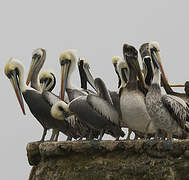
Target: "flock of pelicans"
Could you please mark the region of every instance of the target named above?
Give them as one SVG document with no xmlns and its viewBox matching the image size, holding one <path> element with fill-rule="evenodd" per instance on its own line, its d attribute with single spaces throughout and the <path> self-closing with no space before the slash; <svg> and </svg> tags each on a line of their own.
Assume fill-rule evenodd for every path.
<svg viewBox="0 0 189 180">
<path fill-rule="evenodd" d="M 118 88 L 113 91 L 109 90 L 101 78 L 94 79 L 90 71 L 88 62 L 84 59 L 78 58 L 74 50 L 67 50 L 61 54 L 59 60 L 61 68 L 61 88 L 59 97 L 51 92 L 55 86 L 56 82 L 54 74 L 49 71 L 45 71 L 39 75 L 41 69 L 46 58 L 46 51 L 41 48 L 37 49 L 33 52 L 31 66 L 26 81 L 24 79 L 24 67 L 20 60 L 12 57 L 7 63 L 4 70 L 6 76 L 10 79 L 23 112 L 25 115 L 23 97 L 33 115 L 37 119 L 44 129 L 41 141 L 44 141 L 48 129 L 53 129 L 50 141 L 58 141 L 59 131 L 66 135 L 68 140 L 76 139 L 81 140 L 84 138 L 91 140 L 96 139 L 101 140 L 105 132 L 118 140 L 126 135 L 121 128 L 128 127 L 128 132 L 127 139 L 129 139 L 131 131 L 135 133 L 135 138 L 151 138 L 157 141 L 162 139 L 171 144 L 173 138 L 183 139 L 188 137 L 189 129 L 189 83 L 187 82 L 183 85 L 170 85 L 167 79 L 163 68 L 159 51 L 161 46 L 156 42 L 150 42 L 142 45 L 139 50 L 142 61 L 143 69 L 140 68 L 138 60 L 138 52 L 133 46 L 126 44 L 123 45 L 123 58 L 114 56 L 112 62 L 118 77 Z M 74 86 L 71 81 L 71 75 L 76 69 L 76 65 L 78 66 L 81 83 L 81 87 Z M 185 87 L 185 93 L 179 93 L 172 90 L 173 86 Z M 162 85 L 167 93 L 162 95 L 161 90 Z M 88 82 L 95 91 L 87 89 Z M 29 83 L 31 83 L 31 87 L 28 87 Z"/>
</svg>

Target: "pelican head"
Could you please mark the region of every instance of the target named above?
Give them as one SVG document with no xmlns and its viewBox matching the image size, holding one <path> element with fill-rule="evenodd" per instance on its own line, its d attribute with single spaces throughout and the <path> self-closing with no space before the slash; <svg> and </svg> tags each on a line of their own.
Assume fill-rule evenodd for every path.
<svg viewBox="0 0 189 180">
<path fill-rule="evenodd" d="M 43 65 L 45 61 L 46 57 L 46 53 L 45 49 L 39 48 L 35 50 L 34 50 L 32 54 L 32 59 L 29 71 L 26 82 L 27 86 L 29 84 L 34 73 L 35 72 L 37 72 L 38 73 Z"/>
<path fill-rule="evenodd" d="M 5 66 L 4 71 L 5 75 L 10 79 L 11 83 L 12 84 L 17 97 L 19 103 L 21 107 L 23 113 L 25 116 L 25 111 L 22 95 L 21 91 L 22 92 L 24 91 L 24 87 L 22 83 L 21 78 L 23 78 L 23 68 L 24 70 L 23 64 L 19 60 L 15 58 L 11 58 L 7 63 Z"/>
<path fill-rule="evenodd" d="M 135 48 L 135 47 L 132 46 L 127 44 L 124 44 L 123 49 L 123 55 L 126 62 L 131 72 L 131 68 L 132 69 L 135 71 L 136 77 L 137 75 L 141 83 L 143 88 L 146 88 L 146 84 L 145 84 L 143 75 L 139 65 L 138 58 L 138 52 Z"/>
<path fill-rule="evenodd" d="M 66 120 L 64 119 L 70 116 L 74 114 L 69 110 L 69 109 L 67 104 L 63 101 L 59 101 L 53 105 L 51 109 L 51 114 L 53 118 L 61 120 Z"/>
<path fill-rule="evenodd" d="M 78 59 L 76 53 L 76 51 L 74 50 L 67 50 L 65 51 L 60 56 L 59 60 L 61 67 L 61 75 L 62 73 L 61 78 L 61 99 L 64 99 L 66 89 L 68 78 L 75 68 L 77 59 Z"/>
<path fill-rule="evenodd" d="M 118 56 L 114 56 L 112 59 L 112 64 L 114 65 L 115 64 L 116 65 L 121 59 L 122 58 Z"/>
<path fill-rule="evenodd" d="M 42 91 L 46 90 L 48 91 L 52 91 L 54 88 L 56 84 L 56 80 L 55 76 L 51 70 L 46 70 L 42 72 L 39 77 L 40 81 L 40 84 Z"/>
<path fill-rule="evenodd" d="M 154 41 L 153 41 L 149 43 L 149 48 L 153 64 L 154 64 L 154 67 L 156 67 L 160 70 L 162 75 L 166 82 L 167 84 L 168 82 L 167 78 L 165 74 L 164 68 L 163 68 L 161 59 L 160 55 L 159 51 L 160 53 L 160 46 L 158 42 Z"/>
<path fill-rule="evenodd" d="M 150 56 L 149 45 L 149 43 L 145 43 L 141 45 L 139 49 L 140 54 L 142 59 L 147 56 Z"/>
</svg>

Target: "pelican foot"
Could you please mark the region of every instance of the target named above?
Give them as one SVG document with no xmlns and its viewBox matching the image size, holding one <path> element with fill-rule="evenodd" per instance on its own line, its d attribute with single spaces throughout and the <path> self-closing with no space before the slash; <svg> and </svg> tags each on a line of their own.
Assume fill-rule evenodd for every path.
<svg viewBox="0 0 189 180">
<path fill-rule="evenodd" d="M 119 137 L 116 137 L 115 141 L 120 141 Z"/>
<path fill-rule="evenodd" d="M 158 144 L 159 141 L 155 139 L 150 139 L 146 141 L 146 144 L 150 146 L 151 147 L 156 146 L 154 145 Z"/>
<path fill-rule="evenodd" d="M 91 147 L 98 148 L 99 146 L 100 140 L 94 140 L 94 139 L 90 141 L 90 144 L 93 146 Z"/>
<path fill-rule="evenodd" d="M 83 142 L 82 138 L 83 139 L 81 136 L 80 138 L 75 141 L 81 142 L 82 140 Z M 84 141 L 85 141 L 86 140 L 84 140 Z"/>
<path fill-rule="evenodd" d="M 163 142 L 163 146 L 165 150 L 173 150 L 173 144 L 171 140 L 166 140 L 164 141 Z"/>
<path fill-rule="evenodd" d="M 72 139 L 71 135 L 70 137 L 69 135 L 66 140 L 67 141 L 71 141 Z"/>
</svg>

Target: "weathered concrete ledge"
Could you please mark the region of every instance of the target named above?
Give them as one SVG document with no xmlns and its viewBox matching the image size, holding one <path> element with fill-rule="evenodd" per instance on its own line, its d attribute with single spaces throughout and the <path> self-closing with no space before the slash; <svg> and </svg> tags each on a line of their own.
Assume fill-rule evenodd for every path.
<svg viewBox="0 0 189 180">
<path fill-rule="evenodd" d="M 174 141 L 172 150 L 165 149 L 164 143 L 160 142 L 152 147 L 150 141 L 138 140 L 132 140 L 128 141 L 100 141 L 102 142 L 95 141 L 91 142 L 87 141 L 46 142 L 41 143 L 39 142 L 32 142 L 27 145 L 27 153 L 29 164 L 33 166 L 29 180 L 75 180 L 77 179 L 86 180 L 90 179 L 103 180 L 141 179 L 183 179 L 189 179 L 189 140 L 176 140 Z"/>
</svg>

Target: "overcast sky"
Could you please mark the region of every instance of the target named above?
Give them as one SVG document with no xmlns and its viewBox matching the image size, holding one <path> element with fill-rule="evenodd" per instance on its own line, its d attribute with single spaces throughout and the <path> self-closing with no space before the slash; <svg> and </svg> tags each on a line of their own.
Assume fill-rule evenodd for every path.
<svg viewBox="0 0 189 180">
<path fill-rule="evenodd" d="M 188 0 L 179 1 L 169 0 L 131 0 L 119 1 L 101 0 L 89 1 L 85 0 L 75 1 L 71 0 L 67 1 L 34 0 L 30 1 L 20 0 L 14 1 L 6 0 L 1 0 L 0 5 L 0 73 L 1 91 L 0 96 L 1 100 L 0 104 L 1 110 L 1 126 L 0 137 L 2 141 L 0 150 L 1 168 L 0 179 L 14 179 L 23 180 L 28 179 L 29 173 L 31 168 L 28 163 L 25 149 L 28 142 L 36 141 L 40 139 L 42 134 L 42 127 L 34 118 L 25 104 L 26 116 L 23 115 L 10 82 L 4 74 L 4 67 L 9 58 L 14 56 L 18 58 L 24 63 L 27 74 L 30 64 L 32 51 L 37 48 L 41 47 L 47 49 L 47 58 L 45 63 L 43 69 L 50 68 L 56 72 L 57 82 L 56 89 L 53 91 L 58 94 L 60 87 L 60 70 L 58 58 L 63 51 L 71 48 L 78 49 L 79 56 L 87 58 L 91 68 L 91 70 L 95 77 L 99 76 L 103 78 L 109 89 L 116 89 L 117 85 L 117 78 L 114 72 L 111 62 L 112 57 L 116 55 L 122 56 L 122 46 L 125 42 L 135 46 L 138 49 L 142 43 L 154 40 L 159 41 L 161 48 L 162 61 L 170 83 L 183 83 L 189 79 L 188 67 L 189 63 L 188 55 L 189 29 L 189 21 Z M 79 86 L 78 72 L 76 71 L 73 78 L 74 83 Z M 177 89 L 179 92 L 183 89 Z"/>
</svg>

